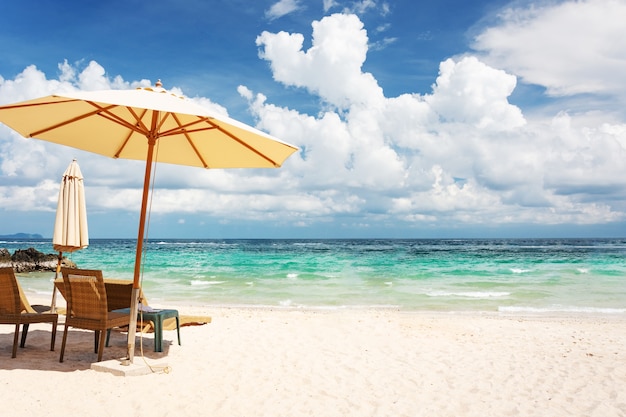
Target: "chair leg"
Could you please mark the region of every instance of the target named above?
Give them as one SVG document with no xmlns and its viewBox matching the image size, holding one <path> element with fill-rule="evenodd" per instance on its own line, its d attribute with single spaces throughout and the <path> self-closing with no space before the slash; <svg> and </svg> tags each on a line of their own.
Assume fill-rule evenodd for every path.
<svg viewBox="0 0 626 417">
<path fill-rule="evenodd" d="M 58 322 L 56 321 L 55 320 L 52 324 L 51 347 L 51 351 L 54 351 L 55 346 L 56 334 L 57 330 L 57 326 Z"/>
<path fill-rule="evenodd" d="M 180 332 L 180 320 L 178 315 L 176 315 L 176 322 L 177 330 L 178 342 L 179 346 L 181 345 Z"/>
<path fill-rule="evenodd" d="M 14 335 L 14 340 L 12 354 L 12 358 L 16 358 L 18 342 L 19 334 L 19 324 L 16 324 Z"/>
<path fill-rule="evenodd" d="M 162 352 L 163 326 L 163 318 L 159 313 L 154 319 L 153 323 L 155 328 L 154 331 L 154 339 L 155 347 L 154 352 Z"/>
<path fill-rule="evenodd" d="M 100 335 L 100 331 L 97 331 L 96 329 L 94 336 L 94 353 L 98 353 L 98 343 Z"/>
<path fill-rule="evenodd" d="M 67 336 L 68 332 L 68 327 L 67 322 L 64 327 L 64 332 L 62 342 L 62 346 L 60 354 L 60 362 L 63 362 L 64 354 L 66 343 Z"/>
<path fill-rule="evenodd" d="M 20 348 L 24 348 L 26 340 L 29 327 L 29 323 L 24 323 L 23 326 L 21 340 L 20 344 Z"/>
<path fill-rule="evenodd" d="M 98 331 L 97 333 L 101 334 L 100 335 L 99 345 L 98 352 L 98 360 L 96 361 L 100 362 L 102 360 L 103 352 L 105 344 L 106 332 L 104 331 Z"/>
</svg>

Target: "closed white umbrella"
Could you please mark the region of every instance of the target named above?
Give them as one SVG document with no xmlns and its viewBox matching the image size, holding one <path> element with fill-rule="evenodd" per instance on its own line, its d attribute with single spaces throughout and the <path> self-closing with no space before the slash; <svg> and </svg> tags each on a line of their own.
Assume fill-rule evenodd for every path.
<svg viewBox="0 0 626 417">
<path fill-rule="evenodd" d="M 53 238 L 53 249 L 60 252 L 72 252 L 89 246 L 88 234 L 87 215 L 84 190 L 83 177 L 79 166 L 75 158 L 70 164 L 64 173 L 61 184 L 59 194 Z"/>
<path fill-rule="evenodd" d="M 55 279 L 59 277 L 63 254 L 63 252 L 72 252 L 89 246 L 88 234 L 87 215 L 83 180 L 83 176 L 75 158 L 64 172 L 60 186 L 54 230 L 53 237 L 53 249 L 59 252 L 58 262 Z M 51 304 L 51 310 L 54 311 L 56 302 L 56 286 L 53 286 L 53 295 Z"/>
</svg>

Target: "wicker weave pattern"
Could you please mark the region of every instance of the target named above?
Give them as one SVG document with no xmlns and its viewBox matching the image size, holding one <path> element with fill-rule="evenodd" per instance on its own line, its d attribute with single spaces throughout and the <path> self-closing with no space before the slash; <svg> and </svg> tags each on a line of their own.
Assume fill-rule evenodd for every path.
<svg viewBox="0 0 626 417">
<path fill-rule="evenodd" d="M 105 330 L 130 324 L 130 314 L 113 313 L 108 311 L 106 290 L 101 270 L 91 270 L 62 268 L 63 280 L 67 298 L 67 314 L 60 359 L 62 363 L 69 326 L 70 327 L 96 331 L 96 337 L 100 336 L 100 341 L 96 343 L 98 355 L 98 361 L 101 361 L 104 346 Z"/>
<path fill-rule="evenodd" d="M 11 315 L 19 315 L 20 311 L 20 300 L 17 287 L 17 282 L 14 276 L 13 268 L 0 268 L 0 317 Z"/>
<path fill-rule="evenodd" d="M 94 275 L 83 275 L 78 271 L 73 271 L 67 274 L 63 274 L 64 281 L 68 294 L 68 312 L 71 320 L 82 320 L 100 322 L 106 321 L 107 315 L 107 305 L 106 292 L 101 271 L 94 271 Z M 100 330 L 102 326 L 92 330 Z"/>
<path fill-rule="evenodd" d="M 104 281 L 107 299 L 107 308 L 109 312 L 118 309 L 129 308 L 131 304 L 133 280 L 128 280 L 109 278 L 105 278 Z M 65 289 L 65 285 L 62 277 L 55 280 L 55 286 L 59 291 L 65 300 L 69 298 Z M 143 303 L 147 305 L 147 304 L 140 289 L 140 297 L 144 300 Z"/>
<path fill-rule="evenodd" d="M 19 325 L 23 323 L 23 332 L 20 347 L 24 348 L 28 330 L 28 325 L 32 323 L 52 323 L 51 350 L 54 350 L 58 318 L 58 314 L 29 312 L 34 311 L 27 302 L 19 284 L 12 267 L 2 267 L 0 270 L 0 324 L 15 324 L 14 342 L 13 346 L 12 357 L 16 357 L 19 332 Z M 27 303 L 27 308 L 23 303 Z"/>
</svg>

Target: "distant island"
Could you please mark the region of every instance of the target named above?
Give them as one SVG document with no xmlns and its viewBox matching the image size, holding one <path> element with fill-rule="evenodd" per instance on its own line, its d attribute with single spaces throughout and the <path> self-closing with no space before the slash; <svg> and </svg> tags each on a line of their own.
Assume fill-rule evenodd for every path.
<svg viewBox="0 0 626 417">
<path fill-rule="evenodd" d="M 0 235 L 0 239 L 43 239 L 43 236 L 39 234 L 18 233 L 17 233 L 16 234 L 2 235 Z"/>
</svg>

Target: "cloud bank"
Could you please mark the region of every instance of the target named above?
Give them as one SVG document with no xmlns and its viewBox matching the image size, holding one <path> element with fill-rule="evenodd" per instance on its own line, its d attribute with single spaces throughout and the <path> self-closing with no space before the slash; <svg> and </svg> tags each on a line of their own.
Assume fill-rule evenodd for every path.
<svg viewBox="0 0 626 417">
<path fill-rule="evenodd" d="M 336 189 L 336 201 L 347 199 L 355 203 L 334 206 L 369 214 L 365 217 L 417 226 L 428 224 L 588 224 L 621 221 L 624 217 L 624 190 L 623 167 L 626 124 L 610 115 L 568 114 L 567 110 L 529 117 L 508 101 L 518 82 L 514 74 L 484 63 L 499 55 L 513 55 L 508 61 L 526 63 L 529 73 L 549 72 L 541 60 L 527 62 L 522 59 L 528 52 L 519 41 L 520 49 L 507 54 L 494 47 L 485 46 L 494 29 L 488 29 L 476 38 L 482 52 L 487 52 L 486 60 L 470 55 L 443 60 L 430 94 L 408 94 L 385 98 L 373 75 L 362 71 L 367 51 L 367 35 L 360 20 L 355 15 L 333 15 L 313 23 L 312 47 L 303 51 L 303 34 L 263 32 L 257 39 L 262 58 L 270 62 L 275 80 L 289 86 L 300 87 L 321 98 L 328 108 L 315 118 L 290 109 L 273 107 L 260 93 L 250 102 L 263 128 L 277 135 L 287 136 L 304 150 L 291 164 L 294 175 L 318 185 L 322 190 Z M 559 13 L 560 5 L 541 14 L 518 11 L 516 20 L 509 14 L 500 31 L 523 38 L 523 28 L 531 32 L 551 18 L 557 19 L 561 27 L 573 23 Z M 585 88 L 580 76 L 564 77 L 548 73 L 545 77 L 561 79 L 558 91 L 576 93 L 617 92 L 612 88 L 622 65 L 615 65 L 616 72 L 601 87 L 597 81 Z M 560 56 L 557 68 L 576 67 L 580 58 Z M 553 87 L 535 76 L 531 81 L 548 89 Z M 613 8 L 596 8 L 596 14 L 616 12 Z M 548 43 L 540 57 L 554 47 Z M 515 21 L 517 25 L 510 29 L 508 21 Z M 592 71 L 592 64 L 587 63 L 587 73 Z M 578 6 L 584 10 L 590 6 L 582 3 Z M 626 31 L 621 27 L 621 39 Z"/>
<path fill-rule="evenodd" d="M 230 222 L 257 221 L 302 230 L 303 235 L 322 224 L 333 224 L 339 230 L 389 230 L 390 235 L 400 232 L 418 237 L 423 230 L 520 225 L 587 225 L 623 222 L 626 211 L 626 179 L 623 172 L 626 159 L 626 127 L 624 112 L 608 106 L 622 99 L 624 88 L 626 26 L 617 24 L 618 13 L 623 14 L 623 2 L 586 1 L 527 9 L 510 9 L 501 15 L 499 23 L 478 32 L 473 45 L 476 51 L 442 61 L 429 92 L 386 97 L 374 74 L 362 70 L 368 54 L 368 35 L 362 21 L 352 13 L 335 13 L 312 23 L 311 46 L 304 50 L 306 33 L 263 32 L 256 38 L 260 58 L 268 62 L 275 81 L 287 87 L 305 90 L 319 105 L 319 113 L 311 114 L 273 104 L 270 97 L 240 85 L 239 92 L 258 121 L 258 127 L 302 149 L 277 170 L 225 170 L 205 171 L 162 164 L 158 169 L 153 213 L 197 214 Z M 116 161 L 21 137 L 0 125 L 1 174 L 0 202 L 5 209 L 54 211 L 59 177 L 73 156 L 77 156 L 86 179 L 89 210 L 107 212 L 138 211 L 143 166 L 136 162 Z M 110 78 L 99 64 L 93 61 L 83 69 L 63 62 L 56 79 L 50 79 L 33 65 L 11 80 L 0 79 L 0 99 L 2 104 L 73 89 L 127 88 L 149 84 L 148 80 L 126 81 L 120 76 Z M 527 112 L 510 100 L 521 82 L 544 88 L 547 94 L 575 100 L 582 94 L 597 97 L 592 106 L 572 111 L 569 107 L 539 106 Z M 564 38 L 546 40 L 549 26 L 556 24 Z M 226 114 L 224 108 L 206 98 L 195 99 Z M 285 10 L 298 2 L 280 2 Z M 602 20 L 602 31 L 590 25 Z M 273 17 L 283 13 L 276 7 Z"/>
</svg>

